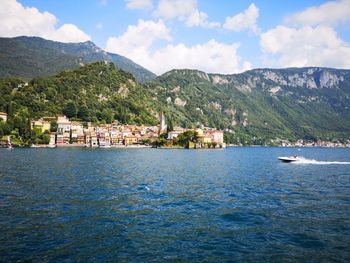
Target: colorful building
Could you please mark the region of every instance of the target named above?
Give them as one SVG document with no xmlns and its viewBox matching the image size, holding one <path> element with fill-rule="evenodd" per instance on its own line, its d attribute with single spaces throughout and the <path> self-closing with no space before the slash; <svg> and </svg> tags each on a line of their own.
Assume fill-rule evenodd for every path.
<svg viewBox="0 0 350 263">
<path fill-rule="evenodd" d="M 42 118 L 40 119 L 35 121 L 31 121 L 31 129 L 34 129 L 40 131 L 42 133 L 44 133 L 46 131 L 50 131 L 51 125 L 52 124 L 48 121 L 46 121 Z"/>
<path fill-rule="evenodd" d="M 218 144 L 223 144 L 224 142 L 224 132 L 222 131 L 216 130 L 212 130 L 214 131 L 210 131 L 210 133 L 209 133 L 212 139 L 212 142 L 214 142 Z"/>
<path fill-rule="evenodd" d="M 71 138 L 73 143 L 81 144 L 85 144 L 85 140 L 84 129 L 83 124 L 80 122 L 72 121 L 71 124 Z"/>
<path fill-rule="evenodd" d="M 50 138 L 49 145 L 51 146 L 55 146 L 56 142 L 56 133 L 55 132 L 51 132 L 50 134 Z"/>
<path fill-rule="evenodd" d="M 124 139 L 124 145 L 129 145 L 134 144 L 138 142 L 138 137 L 134 136 L 135 135 L 131 135 L 129 136 L 125 136 Z"/>
<path fill-rule="evenodd" d="M 60 116 L 58 117 L 57 118 L 57 132 L 60 133 L 66 133 L 66 132 L 70 133 L 71 129 L 71 123 L 67 117 L 65 116 Z"/>
</svg>

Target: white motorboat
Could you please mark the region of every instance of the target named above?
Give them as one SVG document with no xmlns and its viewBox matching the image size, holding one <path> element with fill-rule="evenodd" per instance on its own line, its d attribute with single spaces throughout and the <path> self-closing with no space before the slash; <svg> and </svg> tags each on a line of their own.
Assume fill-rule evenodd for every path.
<svg viewBox="0 0 350 263">
<path fill-rule="evenodd" d="M 301 159 L 301 157 L 296 155 L 292 156 L 282 157 L 278 157 L 279 160 L 286 163 L 294 162 L 302 160 Z"/>
</svg>

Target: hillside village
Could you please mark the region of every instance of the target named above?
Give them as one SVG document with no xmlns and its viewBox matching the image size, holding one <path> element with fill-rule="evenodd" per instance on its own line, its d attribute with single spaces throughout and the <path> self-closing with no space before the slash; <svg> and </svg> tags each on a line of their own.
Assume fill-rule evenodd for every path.
<svg viewBox="0 0 350 263">
<path fill-rule="evenodd" d="M 175 127 L 170 131 L 168 131 L 164 114 L 160 114 L 160 124 L 155 126 L 135 125 L 120 124 L 116 123 L 108 124 L 101 124 L 85 123 L 78 121 L 73 121 L 65 116 L 49 117 L 44 117 L 30 122 L 31 130 L 36 132 L 36 134 L 44 134 L 49 135 L 49 141 L 32 142 L 32 147 L 80 146 L 93 147 L 118 147 L 127 146 L 131 147 L 142 146 L 165 146 L 170 147 L 176 144 L 174 142 L 179 135 L 189 131 L 195 132 L 197 136 L 197 140 L 194 144 L 185 146 L 192 148 L 221 148 L 225 147 L 224 138 L 224 132 L 211 128 L 205 128 L 187 129 L 180 127 Z M 6 113 L 0 113 L 4 122 L 7 118 Z"/>
</svg>

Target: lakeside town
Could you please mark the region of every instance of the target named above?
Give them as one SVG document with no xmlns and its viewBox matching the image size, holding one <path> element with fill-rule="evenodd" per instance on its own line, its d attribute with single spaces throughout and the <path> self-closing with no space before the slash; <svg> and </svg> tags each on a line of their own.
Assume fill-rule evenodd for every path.
<svg viewBox="0 0 350 263">
<path fill-rule="evenodd" d="M 159 125 L 154 126 L 121 124 L 117 123 L 107 124 L 94 124 L 90 122 L 84 123 L 79 121 L 71 120 L 65 116 L 48 117 L 44 117 L 30 122 L 30 128 L 39 137 L 34 139 L 30 146 L 34 148 L 55 147 L 99 147 L 103 148 L 118 147 L 135 147 L 139 148 L 146 147 L 179 148 L 224 148 L 227 146 L 242 146 L 244 145 L 226 144 L 224 141 L 224 131 L 213 128 L 205 127 L 190 129 L 179 127 L 175 127 L 169 130 L 166 123 L 166 119 L 163 113 L 159 113 Z M 350 147 L 350 139 L 345 142 L 335 141 L 309 141 L 300 139 L 295 142 L 281 139 L 276 139 L 271 141 L 271 145 L 283 147 Z M 0 119 L 5 122 L 7 121 L 7 114 L 0 111 Z M 188 138 L 184 141 L 180 139 L 183 135 L 195 137 L 196 138 Z M 4 146 L 6 143 L 3 138 L 0 145 Z M 40 135 L 45 139 L 40 140 Z"/>
<path fill-rule="evenodd" d="M 65 146 L 98 147 L 108 148 L 111 147 L 173 147 L 198 148 L 225 148 L 224 137 L 224 131 L 206 127 L 193 129 L 187 129 L 180 127 L 175 127 L 169 131 L 166 122 L 165 116 L 162 112 L 159 116 L 160 124 L 155 126 L 135 125 L 127 125 L 115 123 L 109 124 L 101 124 L 85 123 L 78 121 L 73 121 L 65 116 L 49 117 L 45 117 L 31 121 L 30 126 L 37 134 L 47 134 L 47 140 L 40 143 L 32 143 L 30 147 L 61 147 Z M 184 142 L 180 142 L 179 138 L 183 135 L 195 135 L 195 138 L 191 138 Z M 6 113 L 1 112 L 0 116 L 5 122 L 7 119 Z"/>
</svg>

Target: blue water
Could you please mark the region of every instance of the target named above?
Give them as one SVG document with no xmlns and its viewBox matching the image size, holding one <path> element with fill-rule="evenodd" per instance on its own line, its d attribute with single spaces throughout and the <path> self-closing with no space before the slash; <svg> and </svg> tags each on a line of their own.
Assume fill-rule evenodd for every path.
<svg viewBox="0 0 350 263">
<path fill-rule="evenodd" d="M 276 148 L 228 148 L 224 150 L 113 149 L 30 149 L 0 150 L 0 261 L 91 262 L 101 261 L 140 262 L 243 262 L 350 262 L 350 165 L 344 163 L 283 164 L 276 157 L 297 154 L 310 159 L 331 162 L 350 162 L 350 149 L 333 149 L 311 148 L 304 149 Z"/>
</svg>

